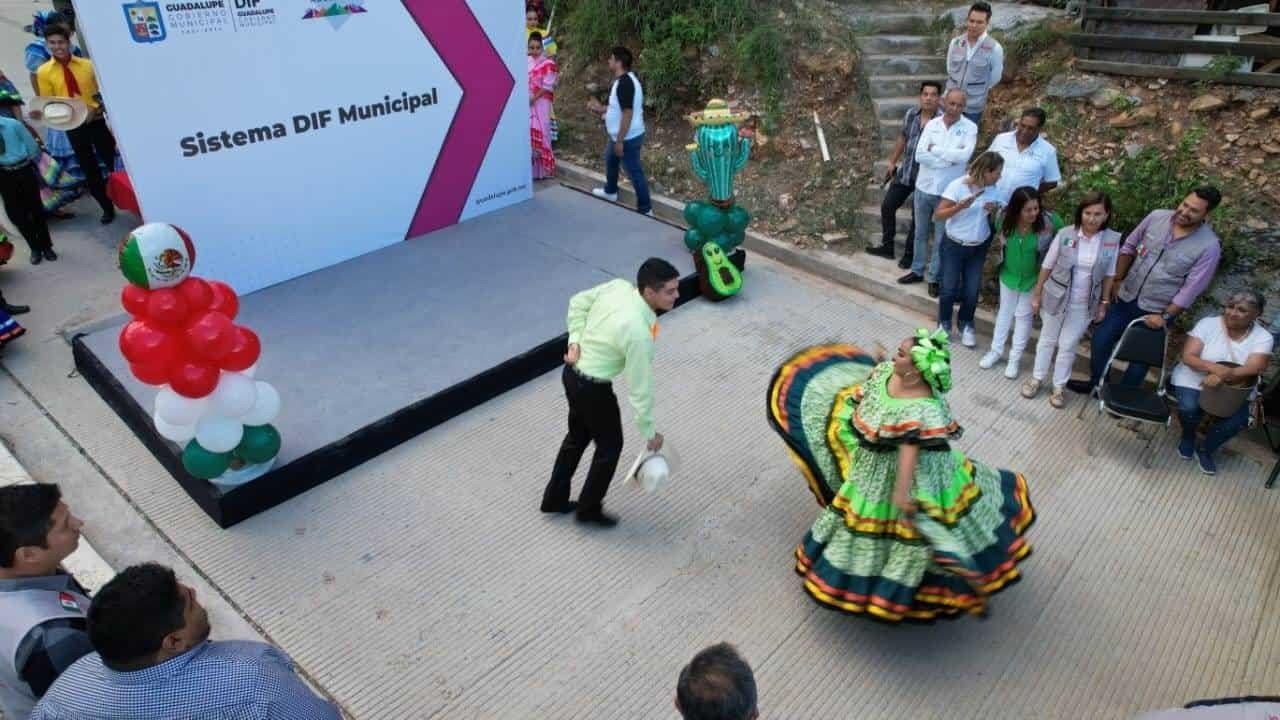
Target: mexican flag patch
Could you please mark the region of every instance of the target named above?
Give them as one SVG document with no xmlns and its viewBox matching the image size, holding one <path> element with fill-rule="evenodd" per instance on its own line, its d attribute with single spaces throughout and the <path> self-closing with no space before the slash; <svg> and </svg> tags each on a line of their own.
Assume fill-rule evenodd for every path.
<svg viewBox="0 0 1280 720">
<path fill-rule="evenodd" d="M 82 612 L 79 605 L 71 594 L 64 592 L 59 592 L 59 602 L 63 609 L 76 612 Z"/>
</svg>

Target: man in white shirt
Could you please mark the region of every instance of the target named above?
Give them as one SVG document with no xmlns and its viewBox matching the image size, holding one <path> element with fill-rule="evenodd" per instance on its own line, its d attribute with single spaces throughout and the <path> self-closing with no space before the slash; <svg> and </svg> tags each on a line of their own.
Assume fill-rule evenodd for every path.
<svg viewBox="0 0 1280 720">
<path fill-rule="evenodd" d="M 645 133 L 642 86 L 638 77 L 632 70 L 633 55 L 626 47 L 615 47 L 611 53 L 609 67 L 615 78 L 611 87 L 607 106 L 592 98 L 588 102 L 589 109 L 603 117 L 608 137 L 605 153 L 606 171 L 606 187 L 593 189 L 593 195 L 615 202 L 618 198 L 618 178 L 620 167 L 626 170 L 636 195 L 638 213 L 652 215 L 650 194 L 641 160 L 641 154 Z"/>
<path fill-rule="evenodd" d="M 943 99 L 943 115 L 927 122 L 916 147 L 916 159 L 920 166 L 916 180 L 914 207 L 916 221 L 913 248 L 913 263 L 909 272 L 898 279 L 899 284 L 913 284 L 925 280 L 926 262 L 928 258 L 928 280 L 930 297 L 938 297 L 941 271 L 940 250 L 942 227 L 933 217 L 945 188 L 954 180 L 962 176 L 975 149 L 978 131 L 977 125 L 962 115 L 966 96 L 958 88 L 947 92 Z M 934 237 L 932 253 L 928 249 L 930 234 Z"/>
<path fill-rule="evenodd" d="M 988 35 L 987 30 L 992 14 L 991 4 L 984 2 L 975 2 L 971 7 L 966 20 L 966 32 L 951 41 L 947 54 L 947 89 L 960 88 L 966 96 L 964 115 L 978 125 L 986 105 L 989 91 L 1002 80 L 1004 56 L 1002 45 Z"/>
<path fill-rule="evenodd" d="M 999 186 L 1002 196 L 1002 202 L 1007 205 L 1011 195 L 1018 187 L 1029 187 L 1038 191 L 1041 196 L 1059 185 L 1061 177 L 1056 148 L 1042 137 L 1040 133 L 1046 118 L 1046 113 L 1040 108 L 1035 107 L 1024 110 L 1014 130 L 997 135 L 992 142 L 988 150 L 999 153 L 1005 162 Z"/>
</svg>

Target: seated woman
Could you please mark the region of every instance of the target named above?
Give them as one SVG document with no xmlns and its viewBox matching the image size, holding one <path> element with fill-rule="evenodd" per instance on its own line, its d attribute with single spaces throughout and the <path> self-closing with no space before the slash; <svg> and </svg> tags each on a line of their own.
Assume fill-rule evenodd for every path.
<svg viewBox="0 0 1280 720">
<path fill-rule="evenodd" d="M 1251 289 L 1234 293 L 1227 302 L 1221 315 L 1207 317 L 1197 322 L 1186 341 L 1179 364 L 1173 370 L 1170 380 L 1178 401 L 1178 414 L 1182 432 L 1178 450 L 1180 457 L 1189 461 L 1194 455 L 1205 475 L 1217 474 L 1213 454 L 1224 444 L 1247 426 L 1251 403 L 1246 401 L 1232 417 L 1216 419 L 1198 449 L 1195 444 L 1197 428 L 1204 416 L 1200 403 L 1201 389 L 1226 383 L 1237 386 L 1253 385 L 1268 365 L 1273 348 L 1273 334 L 1256 323 L 1265 306 L 1263 295 Z"/>
<path fill-rule="evenodd" d="M 769 388 L 768 402 L 770 425 L 781 435 L 823 509 L 795 552 L 797 569 L 809 594 L 824 606 L 889 621 L 920 620 L 985 610 L 986 597 L 1019 577 L 1017 563 L 1031 551 L 1022 535 L 1035 518 L 1023 476 L 977 463 L 949 444 L 962 434 L 944 396 L 952 384 L 946 333 L 921 330 L 901 343 L 891 361 L 878 362 L 849 344 L 809 347 L 780 366 Z"/>
</svg>

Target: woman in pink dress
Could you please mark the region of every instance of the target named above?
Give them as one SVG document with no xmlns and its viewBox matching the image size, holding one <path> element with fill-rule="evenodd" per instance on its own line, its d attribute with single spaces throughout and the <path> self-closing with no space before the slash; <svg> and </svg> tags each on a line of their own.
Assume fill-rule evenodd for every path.
<svg viewBox="0 0 1280 720">
<path fill-rule="evenodd" d="M 553 93 L 558 77 L 558 69 L 554 61 L 544 54 L 541 34 L 535 32 L 530 34 L 528 40 L 530 108 L 530 124 L 533 179 L 552 178 L 557 170 L 551 143 L 551 125 Z"/>
</svg>

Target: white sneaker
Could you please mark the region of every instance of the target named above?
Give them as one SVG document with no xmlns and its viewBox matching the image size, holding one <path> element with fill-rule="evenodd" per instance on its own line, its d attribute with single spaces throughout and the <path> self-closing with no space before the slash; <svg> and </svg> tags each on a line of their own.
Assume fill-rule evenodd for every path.
<svg viewBox="0 0 1280 720">
<path fill-rule="evenodd" d="M 993 350 L 985 354 L 981 359 L 979 363 L 980 368 L 985 369 L 990 369 L 1000 360 L 1002 356 L 1000 352 Z"/>
<path fill-rule="evenodd" d="M 965 327 L 962 332 L 962 344 L 966 347 L 972 348 L 976 346 L 976 334 L 974 328 L 970 327 Z"/>
<path fill-rule="evenodd" d="M 1019 363 L 1017 357 L 1011 357 L 1008 362 L 1004 373 L 1005 377 L 1012 380 L 1017 378 L 1019 374 Z"/>
<path fill-rule="evenodd" d="M 652 210 L 651 210 L 644 213 L 643 214 L 644 216 L 649 217 L 654 217 L 654 214 Z M 616 200 L 616 195 L 615 198 Z"/>
<path fill-rule="evenodd" d="M 595 188 L 591 191 L 593 196 L 607 200 L 611 202 L 618 202 L 618 193 L 608 193 L 602 188 Z"/>
</svg>

